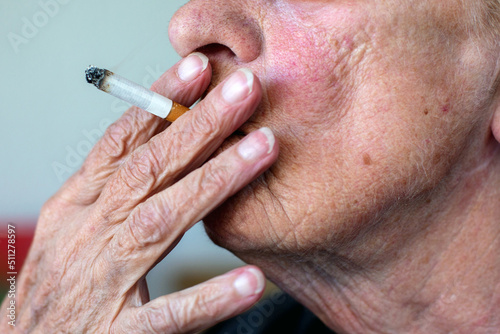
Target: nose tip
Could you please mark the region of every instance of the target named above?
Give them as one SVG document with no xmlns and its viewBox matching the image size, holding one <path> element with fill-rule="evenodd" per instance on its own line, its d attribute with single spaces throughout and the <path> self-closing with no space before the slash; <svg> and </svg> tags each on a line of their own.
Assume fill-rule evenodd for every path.
<svg viewBox="0 0 500 334">
<path fill-rule="evenodd" d="M 251 12 L 245 11 L 240 6 L 225 4 L 226 0 L 195 0 L 188 3 L 176 12 L 171 21 L 169 27 L 169 37 L 172 45 L 179 55 L 183 57 L 196 50 L 212 44 L 218 44 L 229 48 L 238 60 L 244 62 L 250 62 L 256 59 L 260 55 L 261 49 L 261 36 L 260 29 L 256 21 L 252 19 Z"/>
</svg>

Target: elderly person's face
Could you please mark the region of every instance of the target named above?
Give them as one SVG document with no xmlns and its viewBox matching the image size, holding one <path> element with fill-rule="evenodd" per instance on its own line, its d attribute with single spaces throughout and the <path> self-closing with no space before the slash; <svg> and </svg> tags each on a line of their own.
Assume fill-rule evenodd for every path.
<svg viewBox="0 0 500 334">
<path fill-rule="evenodd" d="M 132 107 L 106 131 L 80 168 L 42 208 L 34 240 L 20 276 L 15 281 L 15 314 L 0 318 L 0 333 L 13 329 L 10 318 L 19 331 L 173 333 L 198 331 L 244 311 L 263 295 L 264 273 L 339 333 L 489 333 L 499 328 L 500 236 L 500 98 L 500 44 L 492 36 L 499 36 L 500 25 L 485 20 L 487 4 L 500 7 L 500 0 L 192 0 L 174 16 L 170 31 L 173 44 L 182 56 L 196 50 L 208 54 L 212 68 L 200 53 L 183 60 L 165 73 L 152 88 L 184 105 L 192 105 L 208 87 L 213 69 L 212 91 L 196 107 L 168 126 L 159 118 Z M 245 260 L 261 267 L 245 266 L 184 291 L 150 300 L 144 276 L 172 248 L 186 230 L 209 212 L 205 220 L 210 237 Z M 224 78 L 241 66 L 253 69 L 261 83 L 248 71 L 238 71 L 220 85 Z M 12 297 L 7 297 L 1 308 L 11 310 Z M 9 243 L 14 240 L 15 226 L 9 225 Z M 253 130 L 269 126 L 279 140 L 279 149 L 269 129 Z M 233 131 L 214 157 L 208 158 Z"/>
<path fill-rule="evenodd" d="M 257 181 L 236 195 L 205 220 L 208 230 L 215 241 L 245 257 L 253 250 L 303 254 L 307 250 L 316 256 L 326 250 L 333 250 L 350 258 L 384 253 L 378 247 L 400 247 L 398 235 L 415 233 L 422 228 L 413 214 L 431 216 L 444 204 L 454 183 L 484 152 L 478 149 L 488 138 L 491 115 L 486 108 L 491 98 L 489 89 L 494 81 L 495 60 L 489 53 L 485 37 L 474 32 L 473 15 L 483 12 L 481 1 L 396 0 L 392 1 L 258 0 L 193 0 L 180 10 L 171 22 L 170 36 L 174 46 L 182 56 L 197 49 L 208 55 L 214 68 L 214 85 L 238 67 L 250 67 L 262 81 L 264 91 L 262 103 L 253 117 L 241 129 L 246 133 L 263 125 L 272 128 L 280 143 L 280 156 L 277 163 Z M 351 245 L 364 242 L 364 247 L 352 254 Z M 402 227 L 404 220 L 413 222 Z"/>
</svg>

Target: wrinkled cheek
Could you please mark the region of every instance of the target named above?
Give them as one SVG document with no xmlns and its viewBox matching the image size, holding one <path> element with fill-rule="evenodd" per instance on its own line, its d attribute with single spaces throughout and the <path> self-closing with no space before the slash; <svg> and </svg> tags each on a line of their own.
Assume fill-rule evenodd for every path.
<svg viewBox="0 0 500 334">
<path fill-rule="evenodd" d="M 351 103 L 351 99 L 355 96 L 351 78 L 355 75 L 364 53 L 365 46 L 357 37 L 346 34 L 339 36 L 328 36 L 322 32 L 295 30 L 297 28 L 284 26 L 280 33 L 276 32 L 277 36 L 273 40 L 273 44 L 267 46 L 265 59 L 267 96 L 273 109 L 278 109 L 282 118 L 286 117 L 291 125 L 300 120 L 300 124 L 316 125 L 327 121 L 332 122 L 338 121 L 335 117 Z"/>
</svg>

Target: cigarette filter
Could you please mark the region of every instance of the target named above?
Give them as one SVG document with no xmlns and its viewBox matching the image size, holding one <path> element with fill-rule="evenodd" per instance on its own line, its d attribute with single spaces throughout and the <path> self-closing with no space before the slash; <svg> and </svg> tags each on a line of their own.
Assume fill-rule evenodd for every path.
<svg viewBox="0 0 500 334">
<path fill-rule="evenodd" d="M 90 66 L 85 70 L 87 82 L 93 84 L 99 89 L 129 103 L 160 117 L 172 122 L 190 109 L 177 103 L 163 96 L 145 88 L 110 71 L 92 66 Z"/>
</svg>

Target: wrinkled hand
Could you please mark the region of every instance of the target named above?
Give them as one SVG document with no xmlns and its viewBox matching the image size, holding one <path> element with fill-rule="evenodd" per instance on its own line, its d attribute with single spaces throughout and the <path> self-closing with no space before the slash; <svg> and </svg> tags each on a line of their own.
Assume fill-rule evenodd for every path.
<svg viewBox="0 0 500 334">
<path fill-rule="evenodd" d="M 110 127 L 91 152 L 81 168 L 43 207 L 32 247 L 17 283 L 17 316 L 15 329 L 8 325 L 6 316 L 1 319 L 0 331 L 38 332 L 45 333 L 65 332 L 72 333 L 179 333 L 200 330 L 242 312 L 260 298 L 264 284 L 263 274 L 257 267 L 246 266 L 189 289 L 158 298 L 150 301 L 145 280 L 146 273 L 174 247 L 176 243 L 189 228 L 226 199 L 254 179 L 272 164 L 279 151 L 269 130 L 256 130 L 214 158 L 208 159 L 222 142 L 248 119 L 260 101 L 262 91 L 259 82 L 250 71 L 239 70 L 231 75 L 192 110 L 171 124 L 136 108 L 132 108 Z M 208 86 L 211 75 L 210 65 L 203 67 L 200 57 L 191 54 L 179 73 L 179 64 L 168 71 L 154 84 L 153 89 L 185 105 L 193 104 Z M 189 62 L 195 65 L 190 72 L 185 72 Z"/>
</svg>

